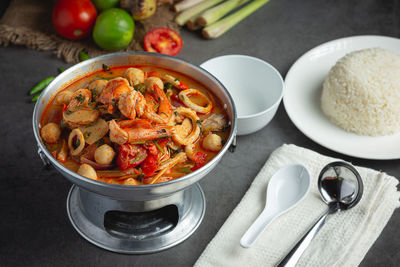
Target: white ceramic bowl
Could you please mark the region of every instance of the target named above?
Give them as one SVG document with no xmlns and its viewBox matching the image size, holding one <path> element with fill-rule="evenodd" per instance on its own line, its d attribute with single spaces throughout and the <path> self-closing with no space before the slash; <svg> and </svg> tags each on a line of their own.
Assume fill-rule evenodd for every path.
<svg viewBox="0 0 400 267">
<path fill-rule="evenodd" d="M 214 75 L 226 88 L 232 96 L 237 109 L 237 115 L 238 130 L 237 135 L 244 135 L 256 132 L 266 126 L 274 116 L 276 112 L 283 95 L 284 87 L 284 83 L 281 75 L 273 66 L 266 62 L 257 58 L 243 55 L 226 55 L 210 59 L 200 65 L 204 69 Z"/>
</svg>

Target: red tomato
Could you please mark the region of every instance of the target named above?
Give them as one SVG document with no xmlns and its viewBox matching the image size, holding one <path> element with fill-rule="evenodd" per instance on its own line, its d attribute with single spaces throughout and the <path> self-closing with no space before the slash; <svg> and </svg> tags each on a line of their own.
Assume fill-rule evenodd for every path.
<svg viewBox="0 0 400 267">
<path fill-rule="evenodd" d="M 141 167 L 142 171 L 145 176 L 151 176 L 157 170 L 158 164 L 158 150 L 155 144 L 150 144 L 147 149 L 148 149 L 148 155 L 144 161 L 141 165 Z"/>
<path fill-rule="evenodd" d="M 202 152 L 197 152 L 193 157 L 193 162 L 195 162 L 195 166 L 190 169 L 193 171 L 194 171 L 204 166 L 206 162 L 207 156 L 207 154 Z"/>
<path fill-rule="evenodd" d="M 150 31 L 145 35 L 144 40 L 144 47 L 146 51 L 151 52 L 155 52 L 174 56 L 178 54 L 181 49 L 182 49 L 183 43 L 182 39 L 178 33 L 173 30 L 168 28 L 164 28 L 160 27 L 161 28 L 156 28 Z"/>
<path fill-rule="evenodd" d="M 124 144 L 119 147 L 119 150 L 117 158 L 117 164 L 119 168 L 119 169 L 124 170 L 137 166 L 143 162 L 145 161 L 147 154 L 146 149 L 139 145 Z"/>
<path fill-rule="evenodd" d="M 54 7 L 52 16 L 53 24 L 57 32 L 64 37 L 68 39 L 75 40 L 83 38 L 87 36 L 91 31 L 94 25 L 97 15 L 97 11 L 95 7 L 90 0 L 59 0 Z"/>
</svg>

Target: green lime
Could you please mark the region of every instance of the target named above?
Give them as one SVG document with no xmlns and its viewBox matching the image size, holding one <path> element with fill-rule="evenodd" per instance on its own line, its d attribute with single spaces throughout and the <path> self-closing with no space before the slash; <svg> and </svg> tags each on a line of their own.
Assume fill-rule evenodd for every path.
<svg viewBox="0 0 400 267">
<path fill-rule="evenodd" d="M 120 0 L 92 0 L 93 4 L 100 10 L 105 10 L 110 8 L 115 7 L 119 4 Z"/>
<path fill-rule="evenodd" d="M 131 16 L 125 11 L 121 9 L 117 8 L 111 8 L 104 11 L 97 17 L 93 32 L 93 38 L 97 45 L 102 48 L 108 50 L 119 50 L 124 48 L 128 46 L 133 38 L 134 32 L 134 22 Z"/>
</svg>

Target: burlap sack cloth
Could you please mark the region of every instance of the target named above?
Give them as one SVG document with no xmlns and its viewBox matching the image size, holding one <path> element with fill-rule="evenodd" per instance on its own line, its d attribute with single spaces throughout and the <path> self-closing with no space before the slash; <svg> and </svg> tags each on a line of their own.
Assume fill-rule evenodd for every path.
<svg viewBox="0 0 400 267">
<path fill-rule="evenodd" d="M 78 41 L 71 41 L 63 38 L 57 34 L 52 24 L 52 11 L 56 0 L 12 0 L 8 8 L 0 21 L 0 45 L 7 46 L 11 44 L 18 45 L 22 45 L 32 49 L 46 51 L 53 50 L 58 58 L 62 58 L 69 63 L 74 63 L 79 62 L 79 51 L 85 51 L 91 57 L 111 52 L 100 49 L 94 42 L 90 36 Z M 167 27 L 178 31 L 178 26 L 173 21 L 174 13 L 168 4 L 157 5 L 157 11 L 153 16 L 140 22 L 136 21 L 135 26 L 134 40 L 131 43 L 124 51 L 128 50 L 143 51 L 142 41 L 145 34 L 150 30 L 157 27 Z"/>
</svg>

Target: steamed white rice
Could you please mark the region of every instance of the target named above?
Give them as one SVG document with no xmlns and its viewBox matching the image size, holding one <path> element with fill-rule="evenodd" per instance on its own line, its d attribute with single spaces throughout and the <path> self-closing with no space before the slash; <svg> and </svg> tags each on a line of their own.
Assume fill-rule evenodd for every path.
<svg viewBox="0 0 400 267">
<path fill-rule="evenodd" d="M 379 48 L 373 48 L 352 52 L 340 59 L 330 71 L 324 82 L 321 99 L 321 107 L 326 116 L 330 118 L 333 122 L 347 131 L 356 133 L 362 135 L 376 136 L 381 135 L 388 135 L 400 132 L 400 56 L 389 51 Z"/>
</svg>

